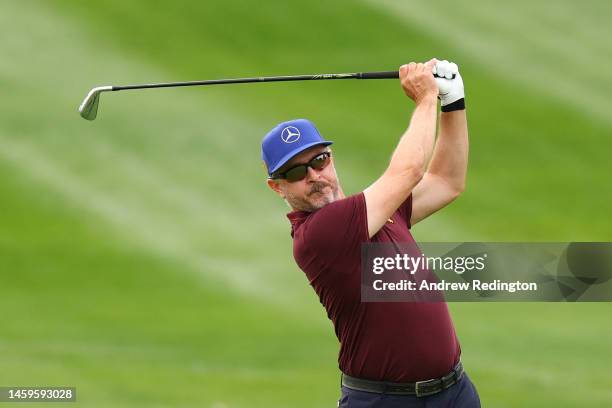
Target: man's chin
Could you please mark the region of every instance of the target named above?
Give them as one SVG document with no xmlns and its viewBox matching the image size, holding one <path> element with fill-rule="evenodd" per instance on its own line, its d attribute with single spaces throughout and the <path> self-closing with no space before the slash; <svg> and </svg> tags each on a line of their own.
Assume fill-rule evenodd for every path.
<svg viewBox="0 0 612 408">
<path fill-rule="evenodd" d="M 312 207 L 315 209 L 319 209 L 335 201 L 333 193 L 329 193 L 327 194 L 315 194 L 312 196 L 320 196 L 318 197 L 314 197 L 314 198 L 311 202 Z"/>
<path fill-rule="evenodd" d="M 312 212 L 322 208 L 327 205 L 335 201 L 339 198 L 333 191 L 324 193 L 319 192 L 311 194 L 303 199 L 299 200 L 288 197 L 288 201 L 292 208 L 303 211 Z"/>
</svg>

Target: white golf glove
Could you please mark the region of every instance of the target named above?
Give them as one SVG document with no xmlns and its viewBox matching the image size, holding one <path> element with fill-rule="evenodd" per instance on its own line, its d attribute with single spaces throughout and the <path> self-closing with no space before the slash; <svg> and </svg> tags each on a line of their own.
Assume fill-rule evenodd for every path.
<svg viewBox="0 0 612 408">
<path fill-rule="evenodd" d="M 457 64 L 444 60 L 439 62 L 434 66 L 433 71 L 439 90 L 439 98 L 441 102 L 441 109 L 443 112 L 447 112 L 455 110 L 465 109 L 464 96 L 464 87 L 461 75 L 460 75 Z"/>
</svg>

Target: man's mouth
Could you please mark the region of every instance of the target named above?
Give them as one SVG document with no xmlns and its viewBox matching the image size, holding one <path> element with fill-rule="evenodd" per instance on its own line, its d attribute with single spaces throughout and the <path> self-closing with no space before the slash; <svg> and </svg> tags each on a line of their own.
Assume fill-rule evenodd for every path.
<svg viewBox="0 0 612 408">
<path fill-rule="evenodd" d="M 318 185 L 312 188 L 312 189 L 309 195 L 313 195 L 317 193 L 323 193 L 323 190 L 326 188 L 331 188 L 331 186 L 326 184 L 324 185 Z"/>
</svg>

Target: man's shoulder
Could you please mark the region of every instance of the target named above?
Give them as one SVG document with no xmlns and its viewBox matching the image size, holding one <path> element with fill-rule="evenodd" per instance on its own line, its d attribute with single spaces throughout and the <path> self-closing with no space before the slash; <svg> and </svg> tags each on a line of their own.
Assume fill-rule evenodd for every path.
<svg viewBox="0 0 612 408">
<path fill-rule="evenodd" d="M 362 192 L 354 195 L 335 201 L 311 213 L 295 214 L 296 219 L 293 225 L 293 255 L 301 269 L 315 276 L 321 268 L 332 268 L 336 265 L 352 263 L 359 260 L 361 244 L 368 241 L 367 220 L 365 205 L 365 199 Z"/>
</svg>

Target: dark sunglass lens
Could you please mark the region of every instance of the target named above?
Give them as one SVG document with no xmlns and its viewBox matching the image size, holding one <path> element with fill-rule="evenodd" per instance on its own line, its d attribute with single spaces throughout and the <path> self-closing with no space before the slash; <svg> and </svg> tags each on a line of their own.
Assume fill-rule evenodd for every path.
<svg viewBox="0 0 612 408">
<path fill-rule="evenodd" d="M 307 173 L 307 168 L 305 165 L 301 165 L 293 168 L 287 171 L 285 174 L 287 181 L 292 182 L 298 181 L 304 178 Z"/>
<path fill-rule="evenodd" d="M 315 169 L 320 169 L 324 167 L 327 163 L 330 156 L 325 153 L 314 158 L 310 163 L 311 166 Z"/>
</svg>

